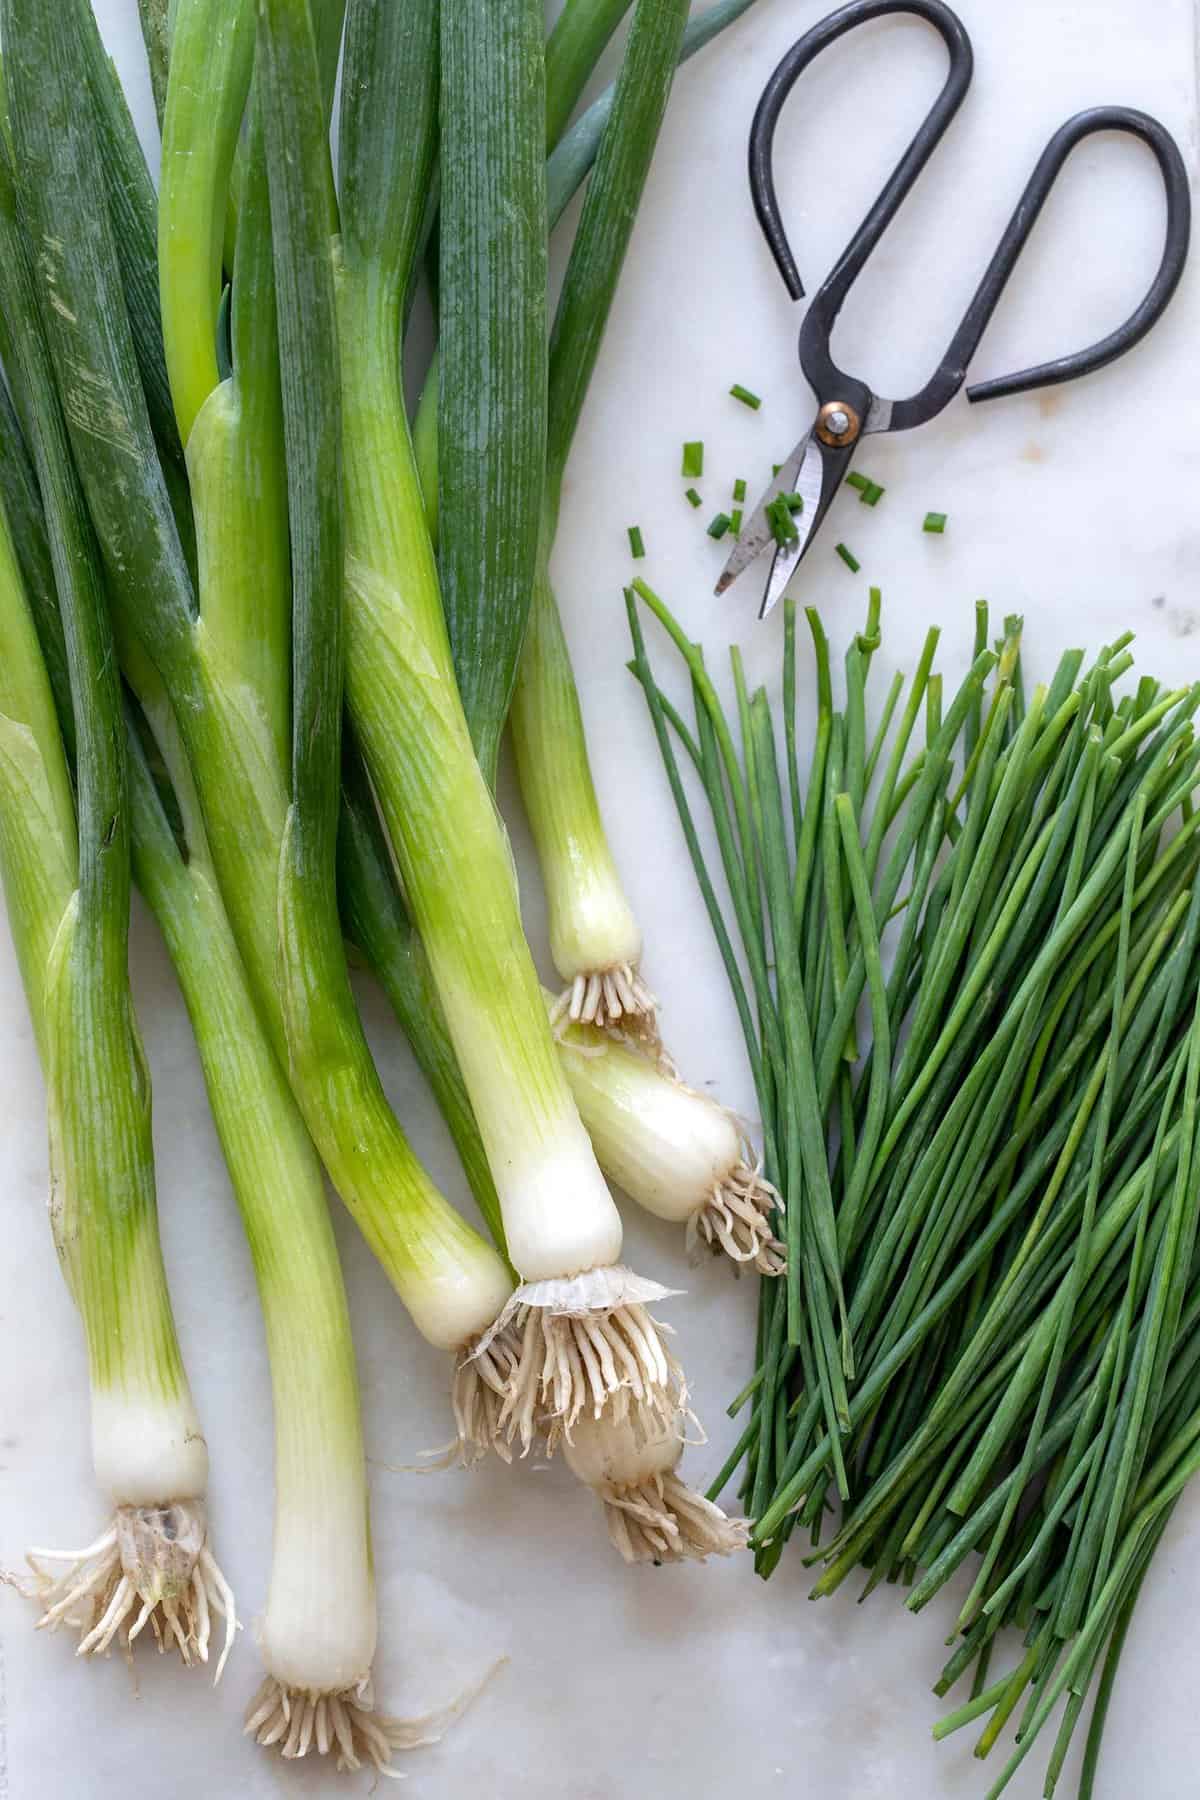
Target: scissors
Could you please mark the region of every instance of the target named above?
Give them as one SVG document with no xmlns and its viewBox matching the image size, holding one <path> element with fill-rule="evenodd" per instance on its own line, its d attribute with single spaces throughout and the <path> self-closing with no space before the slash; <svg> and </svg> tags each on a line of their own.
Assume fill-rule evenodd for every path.
<svg viewBox="0 0 1200 1800">
<path fill-rule="evenodd" d="M 782 107 L 797 79 L 822 50 L 863 22 L 889 15 L 909 15 L 925 20 L 942 36 L 950 56 L 945 85 L 852 240 L 808 307 L 799 334 L 799 361 L 818 403 L 815 422 L 784 462 L 744 526 L 715 588 L 719 595 L 769 547 L 774 550 L 759 618 L 772 611 L 844 481 L 859 440 L 866 436 L 909 429 L 935 418 L 959 392 L 972 356 L 1063 164 L 1083 138 L 1100 131 L 1121 131 L 1147 143 L 1158 163 L 1166 191 L 1167 224 L 1163 258 L 1148 292 L 1124 325 L 1083 351 L 967 387 L 967 399 L 975 403 L 1067 381 L 1109 364 L 1137 344 L 1160 318 L 1178 286 L 1189 246 L 1191 213 L 1188 177 L 1177 144 L 1160 122 L 1142 112 L 1119 106 L 1096 107 L 1074 115 L 1049 139 L 945 356 L 925 386 L 905 400 L 877 396 L 864 381 L 841 370 L 830 354 L 830 334 L 850 289 L 952 121 L 969 89 L 974 61 L 970 39 L 957 15 L 940 0 L 852 0 L 809 31 L 787 52 L 768 82 L 754 115 L 749 142 L 749 176 L 754 209 L 790 298 L 802 299 L 804 288 L 781 220 L 773 175 L 773 141 Z M 791 526 L 781 529 L 780 504 L 786 504 Z"/>
</svg>

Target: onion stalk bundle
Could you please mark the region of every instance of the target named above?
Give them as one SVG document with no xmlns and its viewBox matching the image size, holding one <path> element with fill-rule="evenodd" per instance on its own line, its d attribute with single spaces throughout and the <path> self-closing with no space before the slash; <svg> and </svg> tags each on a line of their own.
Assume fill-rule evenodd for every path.
<svg viewBox="0 0 1200 1800">
<path fill-rule="evenodd" d="M 71 465 L 61 415 L 48 383 L 36 298 L 17 218 L 13 179 L 6 152 L 0 160 L 0 352 L 29 436 L 37 476 L 22 463 L 15 419 L 6 403 L 3 422 L 4 505 L 0 507 L 0 876 L 47 1084 L 51 1173 L 50 1218 L 61 1266 L 84 1325 L 90 1375 L 93 1469 L 114 1508 L 112 1523 L 96 1541 L 78 1552 L 30 1552 L 45 1626 L 79 1629 L 79 1654 L 103 1654 L 115 1639 L 127 1647 L 149 1626 L 161 1646 L 177 1648 L 184 1662 L 207 1661 L 214 1613 L 225 1617 L 224 1666 L 237 1624 L 233 1597 L 211 1551 L 205 1508 L 208 1455 L 178 1345 L 157 1226 L 148 1076 L 129 991 L 127 954 L 130 884 L 130 840 L 120 694 L 101 580 L 92 558 L 87 517 Z M 76 795 L 14 538 L 39 512 L 38 490 L 46 505 L 48 534 L 40 548 L 62 598 L 59 666 L 68 741 L 79 749 Z M 66 1562 L 65 1572 L 50 1574 L 46 1562 Z"/>
<path fill-rule="evenodd" d="M 668 1291 L 620 1266 L 621 1225 L 559 1065 L 520 918 L 511 853 L 462 710 L 400 387 L 399 336 L 427 206 L 435 139 L 436 74 L 434 9 L 423 0 L 400 31 L 396 9 L 363 7 L 373 37 L 345 86 L 340 128 L 337 270 L 346 492 L 346 696 L 353 730 L 394 851 L 495 1183 L 509 1257 L 521 1280 L 492 1324 L 474 1339 L 471 1357 L 488 1357 L 507 1390 L 505 1418 L 560 1413 L 568 1420 L 660 1385 L 668 1366 L 658 1327 L 645 1308 Z M 541 395 L 526 390 L 524 405 L 544 405 Z M 507 531 L 511 521 L 498 516 L 487 529 Z"/>
<path fill-rule="evenodd" d="M 1165 689 L 1149 677 L 1118 698 L 1113 687 L 1133 662 L 1121 637 L 1092 661 L 1068 651 L 1049 683 L 1025 695 L 1018 619 L 989 650 L 987 608 L 978 609 L 975 664 L 945 712 L 931 632 L 903 707 L 898 677 L 873 736 L 866 731 L 865 675 L 878 640 L 878 602 L 848 654 L 845 710 L 834 710 L 828 647 L 814 614 L 819 720 L 807 787 L 795 752 L 795 610 L 785 619 L 783 787 L 766 693 L 747 694 L 735 656 L 742 753 L 700 657 L 658 598 L 640 582 L 628 598 L 636 658 L 699 881 L 730 977 L 765 1118 L 768 1162 L 792 1197 L 802 1130 L 826 1164 L 851 1355 L 839 1407 L 823 1380 L 846 1346 L 830 1310 L 793 1309 L 777 1284 L 764 1284 L 755 1374 L 730 1411 L 750 1405 L 750 1418 L 711 1498 L 742 1461 L 758 1568 L 769 1575 L 794 1529 L 808 1527 L 821 1571 L 813 1596 L 834 1592 L 856 1567 L 909 1588 L 908 1607 L 920 1611 L 973 1551 L 980 1554 L 938 1693 L 975 1668 L 972 1696 L 937 1727 L 938 1737 L 987 1716 L 976 1754 L 985 1755 L 1020 1706 L 1016 1748 L 989 1792 L 1000 1795 L 1065 1695 L 1045 1788 L 1053 1793 L 1092 1680 L 1101 1674 L 1080 1792 L 1091 1795 L 1107 1703 L 1139 1584 L 1181 1489 L 1200 1463 L 1200 1305 L 1188 1297 L 1200 1267 L 1196 1128 L 1200 1081 L 1200 749 L 1193 738 L 1200 686 Z M 676 748 L 696 767 L 711 814 L 753 986 L 746 991 L 721 902 L 705 864 Z M 696 707 L 694 730 L 655 681 L 636 608 L 639 597 L 667 629 L 686 660 Z M 791 1116 L 792 1047 L 813 1070 L 816 1128 Z M 1024 1651 L 999 1679 L 990 1666 L 1006 1623 L 1024 1632 Z M 819 1544 L 829 1487 L 841 1489 L 844 1516 L 830 1543 Z M 858 1043 L 857 1015 L 865 995 L 872 1023 L 869 1044 Z M 912 749 L 923 706 L 926 741 Z"/>
<path fill-rule="evenodd" d="M 213 1113 L 252 1252 L 265 1321 L 275 1403 L 276 1477 L 275 1532 L 267 1606 L 256 1631 L 267 1675 L 248 1711 L 248 1730 L 290 1758 L 316 1751 L 335 1755 L 339 1767 L 386 1766 L 394 1749 L 433 1741 L 458 1706 L 417 1721 L 394 1720 L 374 1710 L 371 1675 L 377 1628 L 361 1419 L 347 1303 L 325 1198 L 321 1167 L 263 1025 L 221 900 L 195 794 L 177 764 L 173 787 L 145 716 L 126 709 L 128 800 L 134 876 L 161 928 L 187 1003 Z M 40 501 L 15 418 L 0 418 L 0 484 L 65 736 L 73 743 L 62 625 Z M 45 345 L 37 339 L 36 380 L 16 390 L 33 429 L 57 407 Z M 104 169 L 107 182 L 124 183 L 139 165 L 140 154 L 125 114 L 130 138 Z M 153 292 L 154 234 L 135 233 L 149 267 Z M 61 477 L 70 470 L 63 437 L 58 444 Z M 5 295 L 4 318 L 18 312 Z"/>
<path fill-rule="evenodd" d="M 194 585 L 149 428 L 112 232 L 88 201 L 84 170 L 99 159 L 85 110 L 29 164 L 30 228 L 51 231 L 62 251 L 51 274 L 61 307 L 48 314 L 57 383 L 68 391 L 82 346 L 108 397 L 112 428 L 100 435 L 67 407 L 71 437 L 106 569 L 122 664 L 178 793 L 194 785 L 226 910 L 272 1047 L 332 1179 L 424 1336 L 456 1354 L 493 1321 L 513 1288 L 506 1262 L 444 1201 L 417 1162 L 383 1095 L 350 992 L 336 912 L 333 863 L 338 787 L 338 595 L 319 583 L 340 558 L 327 537 L 340 522 L 300 532 L 289 549 L 289 528 L 279 342 L 328 330 L 322 388 L 309 399 L 323 408 L 325 466 L 304 469 L 326 512 L 339 501 L 336 371 L 327 226 L 328 167 L 321 79 L 307 9 L 294 0 L 273 9 L 265 25 L 288 69 L 260 82 L 250 118 L 230 309 L 231 372 L 222 376 L 217 360 L 223 171 L 232 153 L 189 156 L 190 133 L 236 135 L 254 51 L 254 7 L 229 2 L 233 50 L 208 60 L 201 9 L 182 5 L 175 15 L 171 79 L 181 97 L 176 117 L 169 96 L 160 224 L 162 307 L 171 390 L 180 418 L 193 420 L 186 447 L 198 549 L 198 585 Z M 263 143 L 271 141 L 270 93 L 285 91 L 290 123 L 306 147 L 304 192 L 288 197 L 300 247 L 275 245 L 312 290 L 277 305 Z M 34 130 L 47 93 L 66 112 L 80 49 L 79 0 L 21 22 L 12 91 L 14 113 L 22 112 L 22 65 L 37 82 Z M 42 38 L 55 39 L 56 56 L 38 55 Z"/>
<path fill-rule="evenodd" d="M 560 1035 L 557 1052 L 606 1175 L 654 1215 L 686 1223 L 689 1240 L 771 1273 L 779 1269 L 783 1249 L 772 1233 L 772 1210 L 778 1198 L 747 1160 L 741 1130 L 717 1103 L 680 1085 L 654 1060 L 597 1029 L 579 1026 Z M 691 1418 L 680 1371 L 672 1359 L 663 1384 L 566 1424 L 507 1409 L 498 1434 L 492 1396 L 479 1380 L 456 1388 L 457 1439 L 442 1460 L 470 1467 L 490 1447 L 506 1458 L 518 1437 L 523 1450 L 563 1448 L 569 1467 L 603 1500 L 611 1541 L 626 1560 L 681 1560 L 743 1549 L 747 1530 L 683 1484 L 677 1472 Z M 377 976 L 438 1100 L 485 1217 L 494 1217 L 497 1205 L 485 1156 L 421 944 L 404 907 L 363 772 L 350 753 L 345 761 L 339 873 L 342 911 L 347 934 Z"/>
</svg>

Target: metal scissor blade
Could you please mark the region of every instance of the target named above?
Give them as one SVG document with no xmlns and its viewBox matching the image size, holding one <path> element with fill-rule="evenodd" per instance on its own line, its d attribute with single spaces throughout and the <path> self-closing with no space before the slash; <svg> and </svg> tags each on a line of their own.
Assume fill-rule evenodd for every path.
<svg viewBox="0 0 1200 1800">
<path fill-rule="evenodd" d="M 811 430 L 796 446 L 780 468 L 754 509 L 743 523 L 738 539 L 725 564 L 714 591 L 721 595 L 766 548 L 776 542 L 765 508 L 781 494 L 797 491 L 802 467 L 812 440 Z"/>
<path fill-rule="evenodd" d="M 815 529 L 829 502 L 822 502 L 826 479 L 826 462 L 825 453 L 815 435 L 810 434 L 793 488 L 786 491 L 800 494 L 804 507 L 792 517 L 799 536 L 794 542 L 777 546 L 759 613 L 760 620 L 766 618 L 782 596 L 794 570 L 804 553 Z"/>
</svg>

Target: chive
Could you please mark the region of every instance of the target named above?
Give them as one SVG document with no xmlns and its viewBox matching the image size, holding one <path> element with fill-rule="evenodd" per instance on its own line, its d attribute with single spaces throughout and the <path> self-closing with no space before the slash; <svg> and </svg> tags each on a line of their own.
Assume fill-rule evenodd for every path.
<svg viewBox="0 0 1200 1800">
<path fill-rule="evenodd" d="M 856 471 L 851 471 L 845 479 L 844 483 L 864 493 L 870 485 L 869 479 L 866 475 Z"/>
<path fill-rule="evenodd" d="M 885 488 L 871 480 L 860 495 L 860 503 L 874 507 L 885 492 Z"/>
<path fill-rule="evenodd" d="M 800 514 L 804 508 L 804 500 L 802 495 L 794 491 L 780 496 L 790 514 Z"/>
<path fill-rule="evenodd" d="M 738 478 L 733 485 L 732 497 L 735 503 L 741 503 L 745 501 L 747 490 L 747 484 L 744 478 Z"/>
<path fill-rule="evenodd" d="M 633 558 L 638 559 L 643 558 L 645 554 L 644 542 L 640 527 L 635 525 L 628 528 L 628 536 L 630 551 Z"/>
<path fill-rule="evenodd" d="M 927 533 L 940 535 L 944 533 L 947 521 L 947 514 L 939 512 L 927 512 L 924 518 L 922 529 Z"/>
<path fill-rule="evenodd" d="M 719 540 L 730 531 L 732 523 L 731 516 L 723 512 L 718 512 L 709 523 L 706 529 L 709 536 L 715 540 Z"/>
<path fill-rule="evenodd" d="M 761 398 L 740 384 L 736 383 L 728 390 L 731 396 L 753 410 L 757 410 L 762 406 Z"/>
<path fill-rule="evenodd" d="M 798 542 L 799 534 L 788 503 L 791 496 L 779 495 L 765 507 L 765 514 L 776 543 L 781 546 Z"/>
<path fill-rule="evenodd" d="M 700 508 L 702 504 L 702 498 L 698 491 L 693 487 L 689 487 L 685 492 L 685 497 L 693 508 Z"/>
<path fill-rule="evenodd" d="M 741 508 L 734 508 L 730 516 L 730 527 L 734 536 L 739 536 L 743 519 L 743 513 Z"/>
<path fill-rule="evenodd" d="M 853 572 L 858 572 L 861 566 L 858 560 L 845 544 L 839 542 L 835 547 L 836 552 L 849 569 Z"/>
<path fill-rule="evenodd" d="M 774 463 L 772 466 L 772 478 L 777 477 L 783 465 L 780 463 Z"/>
<path fill-rule="evenodd" d="M 686 478 L 697 478 L 703 476 L 704 446 L 702 441 L 685 441 L 682 450 L 681 474 Z"/>
</svg>

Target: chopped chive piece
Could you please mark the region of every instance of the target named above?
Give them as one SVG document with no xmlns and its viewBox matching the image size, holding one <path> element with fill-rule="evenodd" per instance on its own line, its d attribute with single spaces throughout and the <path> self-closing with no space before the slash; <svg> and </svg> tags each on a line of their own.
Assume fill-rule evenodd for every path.
<svg viewBox="0 0 1200 1800">
<path fill-rule="evenodd" d="M 636 559 L 643 558 L 645 554 L 644 540 L 639 526 L 628 527 L 628 536 L 631 554 Z"/>
<path fill-rule="evenodd" d="M 681 474 L 687 478 L 696 478 L 703 475 L 704 446 L 702 441 L 687 441 L 683 443 Z"/>
<path fill-rule="evenodd" d="M 839 542 L 835 547 L 837 553 L 851 571 L 857 573 L 861 566 L 858 560 L 845 544 Z"/>
<path fill-rule="evenodd" d="M 746 480 L 739 478 L 734 482 L 733 489 L 733 500 L 738 503 L 744 502 L 746 497 L 747 487 Z"/>
<path fill-rule="evenodd" d="M 862 492 L 870 486 L 869 478 L 860 472 L 852 472 L 846 476 L 846 484 Z"/>
<path fill-rule="evenodd" d="M 804 500 L 802 495 L 794 491 L 780 496 L 789 513 L 793 515 L 801 513 L 804 508 Z"/>
<path fill-rule="evenodd" d="M 730 516 L 724 512 L 718 512 L 710 522 L 707 528 L 707 535 L 717 541 L 729 532 L 732 522 Z"/>
<path fill-rule="evenodd" d="M 735 508 L 731 515 L 731 527 L 732 531 L 735 536 L 739 535 L 741 529 L 743 517 L 743 512 L 741 508 Z"/>
<path fill-rule="evenodd" d="M 873 481 L 869 481 L 860 493 L 860 503 L 874 507 L 886 490 L 883 486 Z"/>
<path fill-rule="evenodd" d="M 773 478 L 778 475 L 783 465 L 779 463 L 774 463 L 772 466 L 772 474 Z"/>
<path fill-rule="evenodd" d="M 933 511 L 926 513 L 923 523 L 923 532 L 940 535 L 944 533 L 947 520 L 947 514 Z"/>
<path fill-rule="evenodd" d="M 702 504 L 702 498 L 698 491 L 693 487 L 689 487 L 685 492 L 685 497 L 693 508 L 699 508 Z"/>
<path fill-rule="evenodd" d="M 799 534 L 792 517 L 792 511 L 789 504 L 791 496 L 779 495 L 766 506 L 764 510 L 773 535 L 777 544 L 784 546 L 798 541 Z"/>
<path fill-rule="evenodd" d="M 761 405 L 761 398 L 740 384 L 735 382 L 729 390 L 730 395 L 753 410 L 758 410 Z"/>
</svg>

